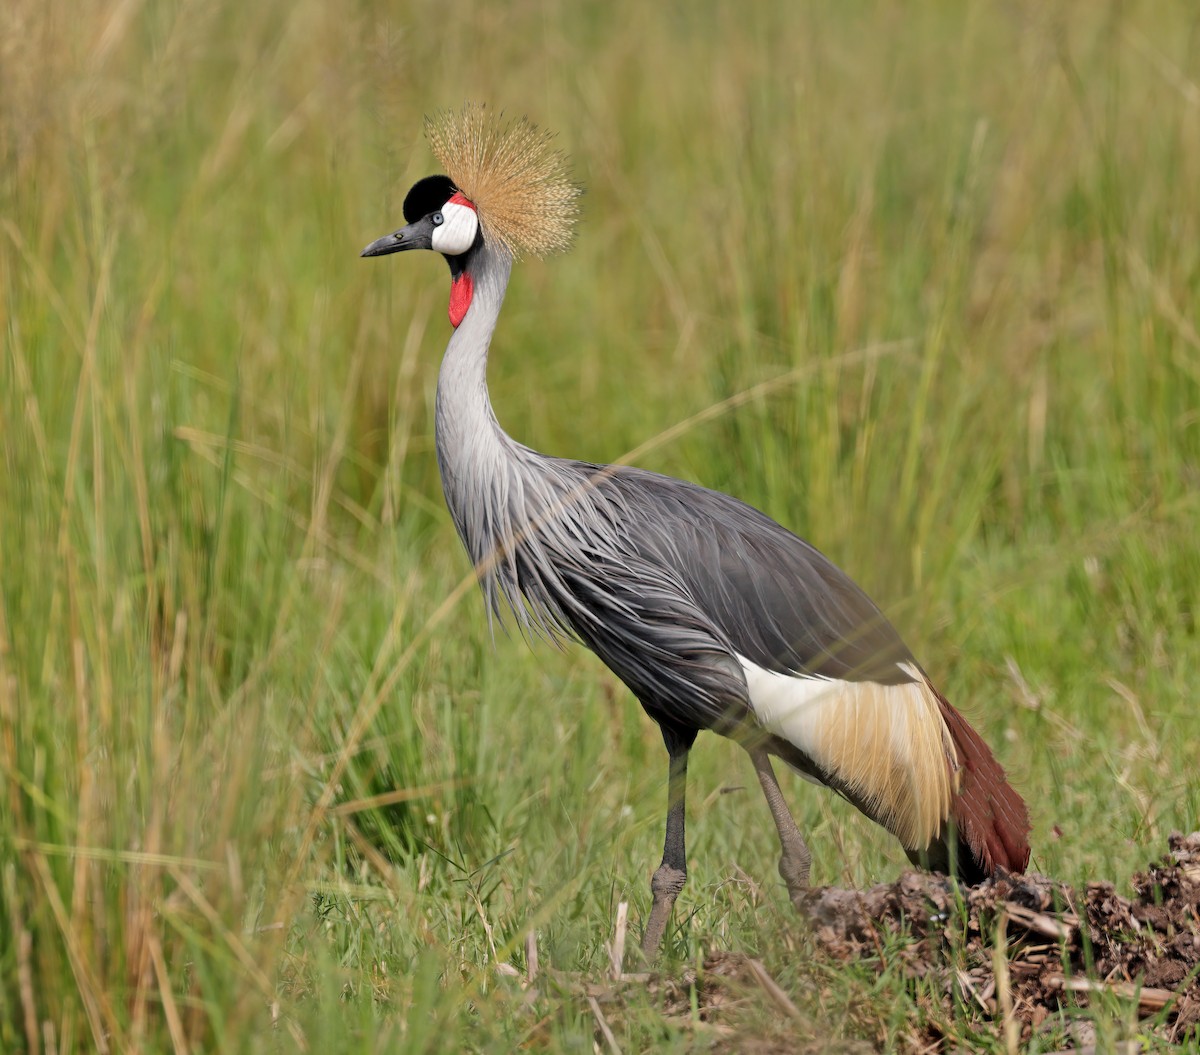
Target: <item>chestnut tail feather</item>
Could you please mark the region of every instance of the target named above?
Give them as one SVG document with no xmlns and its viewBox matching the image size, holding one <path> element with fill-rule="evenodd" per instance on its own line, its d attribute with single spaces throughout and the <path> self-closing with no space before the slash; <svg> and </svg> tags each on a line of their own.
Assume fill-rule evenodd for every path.
<svg viewBox="0 0 1200 1055">
<path fill-rule="evenodd" d="M 1004 771 L 985 742 L 940 693 L 936 693 L 942 715 L 956 748 L 960 764 L 960 788 L 953 801 L 950 822 L 940 838 L 924 851 L 907 851 L 912 862 L 931 870 L 956 874 L 965 883 L 974 884 L 992 876 L 999 870 L 1021 874 L 1028 865 L 1030 850 L 1028 839 L 1030 824 L 1026 804 L 1009 782 Z"/>
</svg>

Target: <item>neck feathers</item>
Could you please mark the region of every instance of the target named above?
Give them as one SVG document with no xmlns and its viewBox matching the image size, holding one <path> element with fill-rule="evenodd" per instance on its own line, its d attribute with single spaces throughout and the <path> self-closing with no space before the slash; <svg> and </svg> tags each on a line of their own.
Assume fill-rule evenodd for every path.
<svg viewBox="0 0 1200 1055">
<path fill-rule="evenodd" d="M 482 535 L 489 520 L 487 505 L 496 481 L 502 477 L 510 440 L 498 423 L 490 403 L 486 375 L 488 353 L 511 271 L 511 256 L 484 243 L 471 252 L 460 268 L 453 268 L 452 290 L 469 281 L 473 292 L 447 347 L 439 375 L 436 405 L 436 447 L 445 496 L 454 521 L 474 561 L 481 560 Z"/>
<path fill-rule="evenodd" d="M 502 617 L 507 606 L 522 630 L 552 638 L 571 636 L 569 612 L 576 603 L 563 575 L 575 559 L 579 532 L 601 541 L 609 534 L 601 522 L 616 517 L 581 463 L 546 457 L 513 440 L 499 425 L 491 406 L 486 379 L 487 355 L 511 270 L 512 259 L 505 249 L 490 249 L 485 242 L 464 264 L 474 283 L 472 302 L 448 344 L 439 376 L 436 412 L 437 453 L 445 497 L 457 530 L 475 567 L 491 613 Z"/>
<path fill-rule="evenodd" d="M 553 605 L 529 596 L 529 576 L 519 570 L 524 553 L 528 552 L 531 523 L 554 485 L 553 461 L 515 442 L 501 427 L 491 406 L 486 377 L 488 351 L 511 272 L 512 257 L 505 249 L 480 244 L 453 275 L 454 286 L 469 280 L 473 292 L 447 347 L 439 375 L 436 405 L 436 449 L 445 498 L 457 530 L 476 569 L 491 612 L 501 615 L 503 597 L 521 625 L 552 634 L 560 621 Z"/>
</svg>

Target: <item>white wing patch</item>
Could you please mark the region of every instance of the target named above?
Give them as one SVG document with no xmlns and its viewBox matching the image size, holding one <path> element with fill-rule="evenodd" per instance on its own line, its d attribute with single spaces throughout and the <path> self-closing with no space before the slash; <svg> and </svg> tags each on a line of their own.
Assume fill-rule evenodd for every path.
<svg viewBox="0 0 1200 1055">
<path fill-rule="evenodd" d="M 433 230 L 431 241 L 433 249 L 446 255 L 460 255 L 470 249 L 474 243 L 478 229 L 478 216 L 472 207 L 449 201 L 440 210 L 444 221 Z"/>
<path fill-rule="evenodd" d="M 823 770 L 843 781 L 908 849 L 927 848 L 942 829 L 958 785 L 958 758 L 934 693 L 919 670 L 908 664 L 899 665 L 915 681 L 893 685 L 772 672 L 739 655 L 749 690 L 750 703 L 759 724 L 804 752 Z"/>
</svg>

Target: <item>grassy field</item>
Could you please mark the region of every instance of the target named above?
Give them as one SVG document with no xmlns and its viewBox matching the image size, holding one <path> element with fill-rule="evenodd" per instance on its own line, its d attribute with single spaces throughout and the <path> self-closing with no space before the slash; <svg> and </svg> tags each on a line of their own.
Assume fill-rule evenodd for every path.
<svg viewBox="0 0 1200 1055">
<path fill-rule="evenodd" d="M 346 5 L 274 0 L 6 0 L 0 22 L 0 1051 L 399 1052 L 608 1050 L 580 980 L 604 977 L 617 902 L 628 901 L 636 939 L 660 853 L 666 767 L 659 734 L 613 676 L 583 650 L 538 650 L 489 628 L 439 492 L 430 419 L 437 360 L 447 335 L 445 266 L 435 259 L 357 260 L 360 247 L 398 225 L 404 190 L 434 168 L 421 134 L 422 113 L 478 98 L 556 129 L 587 189 L 576 250 L 517 270 L 493 353 L 492 398 L 507 429 L 538 449 L 597 460 L 622 458 L 739 494 L 814 541 L 879 599 L 934 678 L 991 740 L 1033 810 L 1034 867 L 1069 882 L 1127 877 L 1200 817 L 1200 543 L 1200 18 L 1186 2 L 577 4 L 555 2 Z M 898 974 L 821 966 L 777 879 L 775 834 L 743 753 L 711 736 L 692 754 L 689 882 L 664 945 L 668 978 L 721 949 L 755 954 L 804 1013 L 797 1023 L 752 991 L 714 1017 L 634 986 L 604 1012 L 621 1051 L 916 1049 L 929 1002 Z M 786 787 L 815 854 L 814 881 L 861 885 L 895 877 L 905 860 L 891 838 L 829 795 L 794 780 Z M 942 1027 L 966 1049 L 1006 1050 L 1000 1026 L 965 1013 Z M 1128 1006 L 1091 1011 L 1102 1045 L 1139 1032 Z M 543 978 L 533 996 L 495 965 L 524 969 L 528 934 L 535 933 Z M 1065 1047 L 1065 1016 L 1029 1049 Z"/>
</svg>

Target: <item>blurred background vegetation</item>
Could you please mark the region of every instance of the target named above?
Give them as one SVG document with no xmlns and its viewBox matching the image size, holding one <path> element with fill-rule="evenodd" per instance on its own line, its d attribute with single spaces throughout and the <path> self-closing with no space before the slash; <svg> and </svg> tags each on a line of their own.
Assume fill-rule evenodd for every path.
<svg viewBox="0 0 1200 1055">
<path fill-rule="evenodd" d="M 815 542 L 881 601 L 933 676 L 992 742 L 1034 810 L 1034 867 L 1068 881 L 1127 876 L 1200 815 L 1196 765 L 1200 574 L 1200 11 L 1179 2 L 810 3 L 322 3 L 317 0 L 6 0 L 0 11 L 0 1043 L 5 1052 L 592 1050 L 595 1022 L 570 986 L 528 999 L 494 965 L 524 966 L 525 935 L 537 932 L 543 968 L 600 973 L 618 900 L 642 920 L 660 845 L 666 766 L 657 731 L 615 679 L 582 650 L 528 652 L 519 639 L 491 633 L 439 493 L 429 412 L 445 323 L 446 271 L 436 259 L 357 260 L 360 246 L 398 226 L 404 190 L 434 167 L 421 135 L 422 114 L 478 99 L 556 130 L 587 190 L 577 248 L 563 259 L 519 266 L 492 353 L 493 400 L 507 429 L 535 448 L 600 461 L 622 457 L 740 495 Z M 800 1027 L 751 1009 L 730 1029 L 904 1048 L 923 1012 L 912 987 L 808 967 L 805 939 L 776 878 L 774 833 L 760 801 L 738 749 L 710 737 L 693 756 L 690 877 L 666 951 L 686 963 L 717 947 L 759 954 L 809 1016 Z M 788 788 L 814 851 L 816 881 L 861 885 L 896 875 L 899 846 L 830 796 L 796 782 Z M 630 996 L 616 1038 L 628 1050 L 680 1050 L 738 1043 L 686 1016 L 676 1019 Z M 964 1018 L 961 1042 L 1001 1043 Z"/>
</svg>

